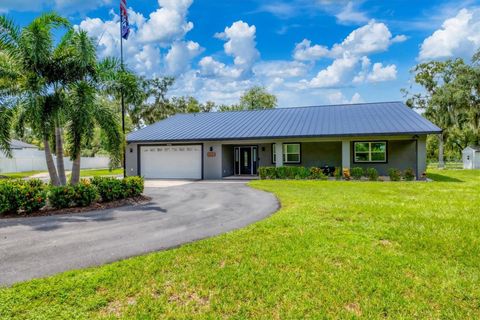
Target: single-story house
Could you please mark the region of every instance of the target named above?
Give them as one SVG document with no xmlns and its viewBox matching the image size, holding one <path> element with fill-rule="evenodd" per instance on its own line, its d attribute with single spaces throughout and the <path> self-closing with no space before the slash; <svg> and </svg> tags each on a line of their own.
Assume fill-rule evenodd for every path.
<svg viewBox="0 0 480 320">
<path fill-rule="evenodd" d="M 480 169 L 480 146 L 467 146 L 462 152 L 463 168 L 466 169 Z"/>
<path fill-rule="evenodd" d="M 10 144 L 10 148 L 14 157 L 22 157 L 34 155 L 38 154 L 42 154 L 43 156 L 43 152 L 39 151 L 39 148 L 36 146 L 19 140 L 13 139 L 11 139 Z M 0 152 L 0 157 L 2 158 L 6 158 L 6 154 L 2 152 Z"/>
<path fill-rule="evenodd" d="M 405 169 L 412 168 L 418 177 L 426 170 L 426 138 L 428 134 L 438 134 L 442 130 L 401 102 L 383 102 L 342 105 L 284 108 L 264 110 L 217 112 L 189 114 L 179 114 L 131 133 L 127 136 L 126 157 L 127 175 L 139 175 L 148 178 L 177 179 L 221 179 L 229 176 L 256 175 L 259 167 L 265 166 L 350 167 L 376 168 L 381 175 L 387 175 L 389 168 Z"/>
</svg>

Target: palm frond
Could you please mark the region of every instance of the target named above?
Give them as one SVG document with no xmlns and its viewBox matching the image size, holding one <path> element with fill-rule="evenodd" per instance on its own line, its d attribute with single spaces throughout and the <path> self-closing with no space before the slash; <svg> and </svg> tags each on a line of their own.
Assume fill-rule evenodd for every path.
<svg viewBox="0 0 480 320">
<path fill-rule="evenodd" d="M 0 49 L 15 49 L 18 47 L 18 43 L 20 38 L 20 31 L 19 27 L 15 24 L 13 20 L 4 15 L 0 16 Z"/>
</svg>

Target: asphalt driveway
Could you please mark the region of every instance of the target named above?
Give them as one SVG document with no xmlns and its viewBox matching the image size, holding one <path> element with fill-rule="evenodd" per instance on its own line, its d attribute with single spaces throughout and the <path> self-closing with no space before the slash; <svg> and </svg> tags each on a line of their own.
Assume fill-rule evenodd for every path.
<svg viewBox="0 0 480 320">
<path fill-rule="evenodd" d="M 243 182 L 224 181 L 214 182 L 199 182 L 174 184 L 168 187 L 160 182 L 160 187 L 153 183 L 146 184 L 154 186 L 145 189 L 145 194 L 153 198 L 149 204 L 104 210 L 87 213 L 41 217 L 6 219 L 0 221 L 0 285 L 3 286 L 30 279 L 54 274 L 63 271 L 99 265 L 142 254 L 169 248 L 243 227 L 268 216 L 278 209 L 278 202 L 272 194 L 250 188 Z"/>
</svg>

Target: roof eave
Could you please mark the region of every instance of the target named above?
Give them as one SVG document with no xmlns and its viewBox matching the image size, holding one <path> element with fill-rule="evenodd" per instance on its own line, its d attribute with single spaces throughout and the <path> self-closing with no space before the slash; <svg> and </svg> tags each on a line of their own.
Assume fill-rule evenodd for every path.
<svg viewBox="0 0 480 320">
<path fill-rule="evenodd" d="M 251 137 L 226 137 L 206 138 L 184 139 L 150 139 L 128 140 L 127 138 L 127 143 L 157 142 L 187 142 L 210 141 L 223 141 L 246 140 L 283 139 L 302 138 L 332 138 L 337 137 L 341 138 L 348 137 L 383 136 L 392 136 L 415 135 L 419 135 L 438 134 L 442 132 L 442 130 L 432 130 L 430 131 L 400 132 L 365 133 L 347 134 L 337 134 L 315 135 L 302 135 L 280 136 L 273 136 Z"/>
</svg>

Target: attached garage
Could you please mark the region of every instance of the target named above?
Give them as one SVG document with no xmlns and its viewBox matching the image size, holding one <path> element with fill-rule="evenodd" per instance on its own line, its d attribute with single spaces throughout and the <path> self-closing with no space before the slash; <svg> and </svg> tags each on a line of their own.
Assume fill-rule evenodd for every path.
<svg viewBox="0 0 480 320">
<path fill-rule="evenodd" d="M 202 145 L 184 145 L 154 146 L 150 146 L 141 146 L 139 151 L 140 163 L 140 175 L 148 179 L 202 179 Z"/>
</svg>

